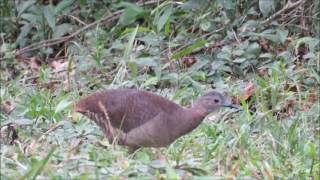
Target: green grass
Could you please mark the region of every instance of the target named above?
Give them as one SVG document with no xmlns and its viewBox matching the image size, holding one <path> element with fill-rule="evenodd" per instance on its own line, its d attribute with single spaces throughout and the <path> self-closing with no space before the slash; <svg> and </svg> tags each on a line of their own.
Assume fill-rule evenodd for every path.
<svg viewBox="0 0 320 180">
<path fill-rule="evenodd" d="M 37 30 L 25 32 L 17 26 L 17 32 L 10 28 L 15 22 L 9 23 L 10 19 L 3 22 L 9 24 L 4 29 L 4 37 L 1 47 L 1 84 L 0 97 L 1 111 L 0 116 L 1 130 L 0 179 L 7 179 L 151 179 L 247 179 L 320 179 L 320 103 L 319 99 L 320 69 L 319 32 L 317 28 L 318 21 L 305 21 L 305 25 L 311 30 L 310 34 L 291 27 L 282 19 L 277 19 L 280 26 L 260 26 L 259 21 L 266 19 L 261 15 L 254 15 L 259 8 L 258 3 L 250 3 L 246 0 L 228 4 L 224 4 L 217 1 L 209 5 L 187 1 L 183 5 L 171 1 L 161 2 L 143 8 L 124 3 L 112 7 L 96 0 L 91 3 L 76 2 L 73 4 L 65 0 L 59 8 L 66 7 L 64 13 L 74 15 L 89 24 L 93 20 L 97 20 L 106 12 L 113 11 L 120 7 L 126 8 L 120 22 L 111 26 L 102 23 L 72 39 L 62 46 L 54 46 L 25 54 L 26 61 L 14 56 L 12 49 L 52 37 L 55 32 L 52 28 L 54 22 L 51 18 L 57 17 L 55 28 L 59 25 L 60 9 L 53 17 L 48 14 L 46 18 L 36 14 L 43 24 L 38 25 L 16 16 L 18 24 L 28 23 Z M 211 89 L 226 92 L 244 110 L 240 111 L 224 108 L 209 115 L 197 129 L 182 137 L 166 148 L 142 148 L 133 155 L 129 155 L 126 148 L 113 144 L 109 144 L 99 127 L 89 120 L 73 112 L 72 105 L 81 96 L 100 90 L 119 87 L 133 87 L 151 91 L 185 106 L 190 105 L 198 96 Z M 32 13 L 34 9 L 54 8 L 27 0 L 33 8 L 18 13 Z M 254 32 L 240 32 L 240 26 L 244 27 L 253 26 Z M 80 15 L 69 10 L 80 3 Z M 39 58 L 41 64 L 31 64 L 31 58 Z M 247 89 L 250 81 L 255 89 L 250 93 Z M 82 26 L 70 20 L 69 25 Z M 144 17 L 144 22 L 138 23 L 140 17 Z M 52 64 L 53 60 L 58 64 L 56 68 Z M 266 14 L 268 9 L 259 9 Z M 14 108 L 11 112 L 7 112 L 8 108 Z M 31 70 L 32 65 L 39 68 Z M 317 5 L 315 1 L 309 1 L 316 6 Z M 300 21 L 293 21 L 299 25 Z"/>
<path fill-rule="evenodd" d="M 62 94 L 60 89 L 53 91 L 41 89 L 37 90 L 33 87 L 23 88 L 23 84 L 19 84 L 2 88 L 2 101 L 10 100 L 16 103 L 16 110 L 9 116 L 1 114 L 3 124 L 10 122 L 18 124 L 16 129 L 19 137 L 12 146 L 5 141 L 6 134 L 2 134 L 1 163 L 1 176 L 9 178 L 47 176 L 54 178 L 98 178 L 108 177 L 116 179 L 123 177 L 146 177 L 155 176 L 160 177 L 164 176 L 171 177 L 197 176 L 218 177 L 225 178 L 230 176 L 241 178 L 247 177 L 300 178 L 311 177 L 318 179 L 320 162 L 319 157 L 319 104 L 315 103 L 306 111 L 299 110 L 306 101 L 309 90 L 301 91 L 300 94 L 286 91 L 280 81 L 271 82 L 276 78 L 271 76 L 270 79 L 258 79 L 262 82 L 256 82 L 256 89 L 252 100 L 248 102 L 241 101 L 244 109 L 255 106 L 255 114 L 248 111 L 235 112 L 225 109 L 213 114 L 193 132 L 179 139 L 167 148 L 157 149 L 147 148 L 139 150 L 135 155 L 128 155 L 125 148 L 114 145 L 110 145 L 96 125 L 83 117 L 78 116 L 73 119 L 71 106 L 63 106 L 69 104 L 68 102 L 78 98 L 74 93 Z M 298 99 L 301 95 L 301 105 L 296 105 L 293 115 L 279 113 L 279 108 L 290 98 Z M 47 133 L 47 131 L 57 126 L 58 127 Z M 260 86 L 265 81 L 266 86 Z M 176 170 L 170 168 L 177 166 Z M 278 78 L 284 78 L 283 74 Z M 271 104 L 272 108 L 268 108 Z"/>
</svg>

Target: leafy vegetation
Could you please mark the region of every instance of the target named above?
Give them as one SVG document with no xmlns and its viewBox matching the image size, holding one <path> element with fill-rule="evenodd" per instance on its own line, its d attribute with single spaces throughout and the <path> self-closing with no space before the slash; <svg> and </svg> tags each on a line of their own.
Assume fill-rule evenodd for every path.
<svg viewBox="0 0 320 180">
<path fill-rule="evenodd" d="M 1 115 L 1 179 L 40 179 L 44 177 L 55 179 L 128 179 L 226 179 L 236 178 L 279 179 L 320 179 L 320 107 L 319 103 L 320 67 L 319 34 L 320 21 L 319 2 L 315 0 L 252 0 L 220 0 L 212 1 L 200 0 L 168 1 L 66 0 L 2 0 L 1 5 Z M 95 124 L 87 119 L 73 113 L 71 104 L 82 95 L 97 91 L 117 87 L 133 87 L 155 92 L 182 105 L 189 105 L 197 96 L 210 89 L 228 92 L 234 103 L 242 105 L 243 111 L 224 109 L 211 115 L 193 132 L 179 139 L 167 148 L 156 149 L 148 148 L 142 149 L 130 156 L 125 148 L 109 143 Z"/>
</svg>

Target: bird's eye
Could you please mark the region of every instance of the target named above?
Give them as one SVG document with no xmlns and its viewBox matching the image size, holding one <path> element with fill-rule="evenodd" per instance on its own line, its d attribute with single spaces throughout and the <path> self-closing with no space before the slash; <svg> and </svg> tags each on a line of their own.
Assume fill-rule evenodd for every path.
<svg viewBox="0 0 320 180">
<path fill-rule="evenodd" d="M 216 103 L 219 103 L 219 99 L 214 99 L 215 104 Z"/>
</svg>

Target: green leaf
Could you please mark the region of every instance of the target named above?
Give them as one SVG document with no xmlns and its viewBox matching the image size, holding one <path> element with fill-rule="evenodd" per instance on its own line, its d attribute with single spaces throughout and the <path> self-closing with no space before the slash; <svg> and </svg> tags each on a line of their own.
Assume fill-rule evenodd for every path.
<svg viewBox="0 0 320 180">
<path fill-rule="evenodd" d="M 243 96 L 239 96 L 239 98 L 241 105 L 242 106 L 244 111 L 245 111 L 245 113 L 247 116 L 247 120 L 250 122 L 252 118 L 252 117 L 249 110 L 249 106 L 244 99 Z"/>
<path fill-rule="evenodd" d="M 43 170 L 45 166 L 48 162 L 50 158 L 53 154 L 56 148 L 56 146 L 52 148 L 51 149 L 44 159 L 43 159 L 40 161 L 39 161 L 35 159 L 33 159 L 33 164 L 31 169 L 25 174 L 23 178 L 20 179 L 29 179 L 32 175 L 32 178 L 30 179 L 34 180 L 36 179 L 38 175 L 40 175 Z"/>
<path fill-rule="evenodd" d="M 166 164 L 166 171 L 167 179 L 174 180 L 178 180 L 179 179 L 177 174 L 173 168 L 167 163 Z"/>
<path fill-rule="evenodd" d="M 126 62 L 129 60 L 129 53 L 131 52 L 133 45 L 133 43 L 135 39 L 139 26 L 138 24 L 135 29 L 131 35 L 130 39 L 129 40 L 128 44 L 125 50 L 123 58 Z"/>
<path fill-rule="evenodd" d="M 86 4 L 86 0 L 78 0 L 80 4 L 80 6 L 84 6 Z"/>
<path fill-rule="evenodd" d="M 275 4 L 274 0 L 259 0 L 259 8 L 264 17 L 266 17 L 272 13 L 274 12 L 275 8 Z"/>
<path fill-rule="evenodd" d="M 63 100 L 59 102 L 55 109 L 55 113 L 58 113 L 62 111 L 66 108 L 71 104 L 73 103 L 67 99 L 63 99 Z"/>
<path fill-rule="evenodd" d="M 127 28 L 119 35 L 122 36 L 126 34 L 134 32 L 136 28 Z M 144 27 L 139 27 L 137 32 L 152 32 L 152 30 L 148 28 Z"/>
<path fill-rule="evenodd" d="M 182 169 L 186 171 L 190 172 L 194 175 L 196 176 L 200 176 L 202 177 L 208 175 L 208 172 L 205 170 L 200 168 L 192 167 L 183 167 Z M 211 179 L 215 179 L 213 178 L 208 178 Z M 205 178 L 203 179 L 205 180 Z M 223 179 L 222 177 L 221 179 Z"/>
<path fill-rule="evenodd" d="M 167 21 L 165 25 L 165 34 L 168 35 L 170 31 L 170 22 L 171 16 L 170 16 Z"/>
<path fill-rule="evenodd" d="M 156 85 L 158 82 L 158 78 L 156 77 L 150 77 L 152 78 L 148 78 L 142 85 L 142 87 L 147 87 L 151 85 Z"/>
<path fill-rule="evenodd" d="M 21 4 L 23 5 L 19 5 L 18 8 L 18 17 L 20 17 L 22 13 L 23 13 L 37 1 L 35 0 L 28 0 L 30 1 L 26 1 Z"/>
<path fill-rule="evenodd" d="M 34 14 L 28 13 L 23 13 L 21 16 L 21 18 L 26 20 L 32 24 L 39 25 L 43 23 L 43 18 L 40 16 Z"/>
<path fill-rule="evenodd" d="M 312 158 L 316 160 L 317 158 L 317 152 L 316 147 L 314 143 L 310 141 L 309 141 L 305 144 L 304 149 L 304 151 Z"/>
<path fill-rule="evenodd" d="M 49 6 L 45 6 L 43 9 L 43 12 L 44 16 L 52 30 L 54 30 L 56 23 L 55 13 L 53 7 L 51 5 L 47 5 Z"/>
<path fill-rule="evenodd" d="M 157 25 L 157 30 L 159 33 L 170 18 L 171 14 L 173 13 L 173 9 L 172 5 L 171 5 L 167 7 L 162 15 L 159 19 Z"/>
<path fill-rule="evenodd" d="M 185 48 L 180 51 L 179 51 L 175 53 L 170 57 L 173 59 L 178 59 L 187 55 L 191 53 L 194 49 L 199 48 L 204 46 L 207 42 L 206 40 L 202 39 L 203 40 L 199 40 L 197 41 L 193 44 L 192 45 Z"/>
<path fill-rule="evenodd" d="M 224 46 L 221 50 L 217 55 L 217 58 L 220 59 L 227 60 L 231 60 L 232 47 L 230 46 Z"/>
<path fill-rule="evenodd" d="M 26 24 L 20 28 L 20 33 L 16 41 L 18 43 L 21 41 L 28 35 L 31 30 L 32 26 L 30 23 L 28 23 Z"/>
<path fill-rule="evenodd" d="M 204 58 L 198 58 L 197 57 L 198 61 L 190 67 L 189 71 L 190 73 L 195 72 L 199 70 L 209 63 L 209 61 L 207 60 L 202 59 Z M 203 60 L 200 60 L 201 59 Z"/>
<path fill-rule="evenodd" d="M 236 1 L 232 0 L 224 0 L 223 3 L 223 7 L 228 10 L 232 10 L 236 9 L 236 5 L 237 5 Z"/>
<path fill-rule="evenodd" d="M 33 121 L 31 119 L 23 118 L 18 118 L 20 119 L 15 119 L 14 122 L 15 123 L 19 125 L 29 125 L 33 124 Z"/>
<path fill-rule="evenodd" d="M 73 31 L 75 26 L 72 25 L 67 23 L 62 24 L 58 25 L 55 28 L 52 36 L 54 37 L 52 38 L 56 38 L 61 37 L 69 32 L 72 32 Z"/>
<path fill-rule="evenodd" d="M 74 0 L 64 0 L 60 2 L 59 3 L 55 8 L 54 11 L 56 15 L 61 12 L 68 8 L 68 7 L 72 7 L 71 6 L 74 2 Z"/>
<path fill-rule="evenodd" d="M 183 1 L 184 3 L 180 5 L 180 8 L 184 10 L 196 9 L 200 9 L 204 7 L 206 7 L 209 5 L 207 4 L 211 2 L 210 1 L 204 0 L 189 0 L 187 1 Z"/>
<path fill-rule="evenodd" d="M 145 11 L 142 8 L 134 4 L 125 2 L 120 3 L 120 5 L 126 7 L 119 20 L 119 23 L 125 26 L 129 24 L 130 24 L 136 20 L 137 16 L 143 13 Z"/>
<path fill-rule="evenodd" d="M 130 60 L 127 64 L 129 68 L 131 71 L 131 75 L 134 77 L 138 75 L 138 71 L 137 64 L 135 62 L 131 61 Z"/>
<path fill-rule="evenodd" d="M 205 19 L 206 20 L 201 21 L 200 26 L 200 28 L 204 31 L 208 32 L 210 30 L 211 26 L 211 22 L 209 20 Z"/>
<path fill-rule="evenodd" d="M 193 79 L 197 81 L 205 81 L 206 79 L 206 73 L 202 71 L 198 71 L 192 74 L 192 79 Z"/>
<path fill-rule="evenodd" d="M 248 59 L 244 58 L 236 58 L 236 59 L 232 61 L 235 63 L 242 63 L 246 61 Z"/>
<path fill-rule="evenodd" d="M 319 43 L 319 39 L 314 38 L 310 37 L 305 37 L 301 38 L 294 42 L 295 44 L 296 42 L 295 47 L 296 52 L 300 46 L 300 45 L 304 44 L 308 45 L 310 52 L 315 52 L 316 47 Z"/>
<path fill-rule="evenodd" d="M 138 58 L 137 57 L 136 62 L 139 66 L 143 66 L 156 67 L 161 65 L 156 61 L 156 59 L 158 57 L 144 57 L 142 58 Z"/>
<path fill-rule="evenodd" d="M 256 43 L 253 43 L 249 44 L 248 49 L 247 47 L 247 52 L 245 53 L 256 55 L 254 56 L 258 56 L 260 54 L 261 50 L 261 49 L 259 44 L 255 42 Z"/>
<path fill-rule="evenodd" d="M 277 36 L 279 41 L 283 44 L 284 44 L 288 35 L 288 31 L 286 30 L 277 30 Z"/>
<path fill-rule="evenodd" d="M 36 179 L 38 175 L 40 175 L 43 170 L 45 166 L 48 162 L 50 158 L 53 154 L 56 148 L 56 146 L 52 148 L 44 159 L 40 161 L 38 168 L 39 169 L 36 169 L 35 173 L 32 179 L 34 180 Z"/>
</svg>

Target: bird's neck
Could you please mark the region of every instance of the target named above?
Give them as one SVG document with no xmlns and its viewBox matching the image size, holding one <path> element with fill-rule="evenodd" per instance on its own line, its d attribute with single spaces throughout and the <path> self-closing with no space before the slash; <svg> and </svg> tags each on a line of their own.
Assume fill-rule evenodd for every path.
<svg viewBox="0 0 320 180">
<path fill-rule="evenodd" d="M 184 109 L 182 110 L 184 111 L 179 113 L 180 117 L 179 119 L 182 119 L 182 121 L 179 121 L 177 125 L 176 123 L 176 128 L 178 128 L 178 130 L 176 132 L 176 136 L 178 137 L 187 133 L 191 131 L 197 127 L 203 120 L 206 117 L 207 113 L 205 108 L 198 106 L 194 106 L 189 108 Z"/>
<path fill-rule="evenodd" d="M 202 119 L 198 121 L 202 122 L 203 119 L 209 114 L 207 108 L 206 108 L 200 103 L 196 103 L 194 104 L 193 105 L 193 106 L 187 109 L 189 112 L 195 115 L 195 117 Z"/>
</svg>

